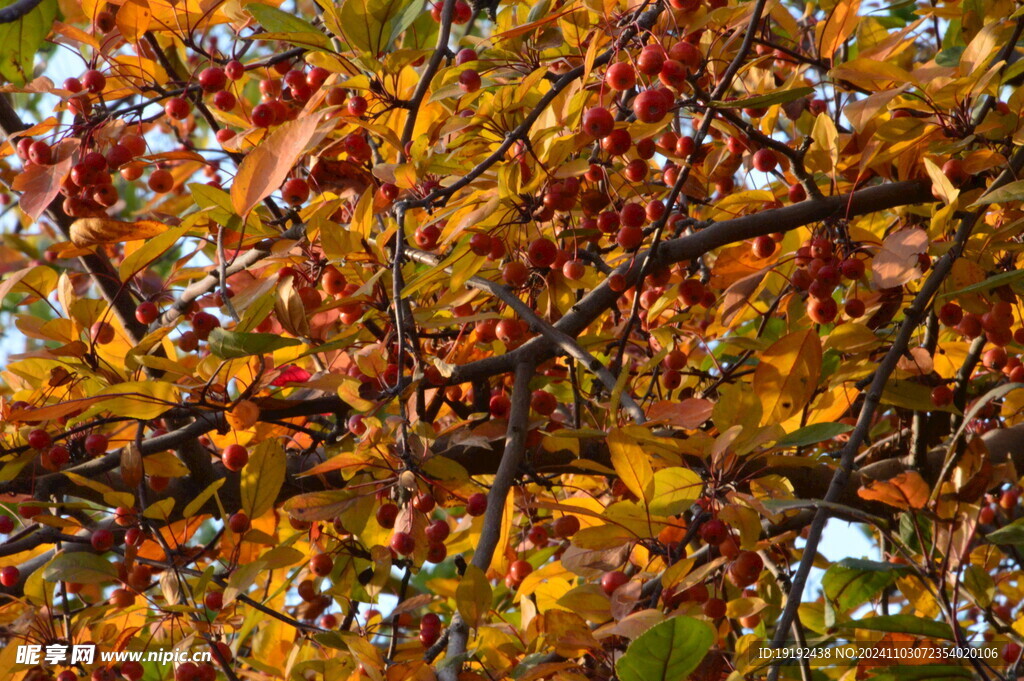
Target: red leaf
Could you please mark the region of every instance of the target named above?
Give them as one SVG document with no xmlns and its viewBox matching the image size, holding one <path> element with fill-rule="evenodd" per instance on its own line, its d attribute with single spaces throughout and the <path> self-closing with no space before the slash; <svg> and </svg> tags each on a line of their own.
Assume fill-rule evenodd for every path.
<svg viewBox="0 0 1024 681">
<path fill-rule="evenodd" d="M 32 219 L 36 220 L 59 194 L 61 183 L 70 171 L 73 163 L 72 152 L 77 143 L 64 142 L 53 150 L 63 159 L 51 165 L 40 165 L 32 164 L 14 178 L 12 185 L 13 189 L 22 192 L 19 203 L 21 210 Z"/>
<path fill-rule="evenodd" d="M 272 385 L 276 387 L 282 387 L 289 383 L 302 383 L 307 381 L 312 376 L 309 372 L 295 365 L 289 365 L 282 369 L 280 375 L 272 381 Z"/>
</svg>

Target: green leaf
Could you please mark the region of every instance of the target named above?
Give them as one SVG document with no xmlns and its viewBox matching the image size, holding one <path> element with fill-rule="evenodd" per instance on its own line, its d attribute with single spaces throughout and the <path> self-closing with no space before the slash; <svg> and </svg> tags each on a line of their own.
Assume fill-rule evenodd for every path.
<svg viewBox="0 0 1024 681">
<path fill-rule="evenodd" d="M 748 98 L 719 102 L 712 102 L 711 106 L 723 108 L 760 108 L 772 105 L 791 101 L 805 97 L 814 93 L 814 89 L 810 87 L 801 87 L 788 90 L 778 91 Z"/>
<path fill-rule="evenodd" d="M 43 569 L 43 576 L 45 580 L 54 582 L 59 581 L 75 582 L 85 584 L 106 582 L 117 578 L 117 570 L 112 564 L 96 554 L 81 552 L 61 553 Z"/>
<path fill-rule="evenodd" d="M 775 448 L 791 448 L 804 446 L 824 441 L 853 430 L 853 426 L 840 423 L 819 423 L 806 426 L 788 434 L 775 444 Z"/>
<path fill-rule="evenodd" d="M 299 340 L 274 334 L 258 333 L 239 333 L 220 328 L 216 328 L 210 333 L 208 342 L 210 350 L 214 355 L 223 359 L 230 359 L 270 353 L 282 348 L 303 344 Z"/>
<path fill-rule="evenodd" d="M 900 575 L 909 572 L 909 567 L 884 562 L 847 558 L 829 567 L 822 579 L 822 586 L 826 597 L 838 610 L 847 611 L 865 603 L 891 584 Z"/>
<path fill-rule="evenodd" d="M 901 615 L 894 615 L 871 617 L 857 620 L 839 625 L 839 628 L 850 630 L 855 629 L 884 632 L 904 633 L 936 639 L 953 640 L 953 633 L 951 628 L 947 623 L 910 615 Z"/>
<path fill-rule="evenodd" d="M 620 681 L 675 681 L 686 678 L 699 664 L 715 640 L 715 634 L 709 625 L 692 617 L 678 616 L 667 620 L 654 626 L 633 641 L 616 664 L 616 671 Z"/>
<path fill-rule="evenodd" d="M 57 0 L 44 0 L 40 4 L 18 20 L 5 24 L 0 24 L 0 79 L 18 85 L 26 84 L 33 76 L 34 59 L 51 28 L 57 13 Z M 13 4 L 14 0 L 0 0 L 0 8 Z"/>
<path fill-rule="evenodd" d="M 1011 270 L 1013 271 L 1002 272 L 992 276 L 980 282 L 975 283 L 957 290 L 942 294 L 941 298 L 947 298 L 961 295 L 967 293 L 984 292 L 1000 286 L 1013 283 L 1020 279 L 1024 278 L 1024 270 Z"/>
<path fill-rule="evenodd" d="M 311 46 L 325 48 L 329 47 L 329 39 L 311 24 L 297 16 L 268 5 L 256 3 L 246 4 L 246 9 L 262 26 L 267 32 L 279 34 L 288 34 L 292 35 L 305 46 Z M 289 39 L 283 36 L 278 36 L 279 39 Z"/>
<path fill-rule="evenodd" d="M 413 14 L 411 7 L 418 4 L 420 0 L 404 6 L 406 0 L 345 0 L 339 11 L 341 25 L 347 40 L 352 46 L 375 57 L 384 50 L 393 39 L 414 21 L 419 13 Z"/>
<path fill-rule="evenodd" d="M 1005 526 L 991 532 L 985 535 L 986 539 L 994 544 L 1011 545 L 1024 543 L 1024 518 L 1020 518 Z"/>
<path fill-rule="evenodd" d="M 985 194 L 971 205 L 970 208 L 996 203 L 1006 203 L 1024 200 L 1024 180 L 1020 180 L 1004 185 Z"/>
<path fill-rule="evenodd" d="M 240 594 L 244 594 L 253 585 L 261 570 L 265 569 L 266 563 L 262 560 L 243 565 L 234 570 L 228 580 L 228 582 L 223 594 L 224 604 L 226 605 L 234 601 Z"/>
<path fill-rule="evenodd" d="M 956 67 L 959 65 L 965 46 L 955 46 L 942 50 L 936 57 L 936 63 L 941 66 L 950 67 Z"/>
</svg>

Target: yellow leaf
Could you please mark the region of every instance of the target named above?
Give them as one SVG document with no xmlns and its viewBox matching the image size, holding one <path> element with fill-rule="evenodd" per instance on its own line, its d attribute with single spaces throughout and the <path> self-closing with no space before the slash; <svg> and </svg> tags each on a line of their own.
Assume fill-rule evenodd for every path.
<svg viewBox="0 0 1024 681">
<path fill-rule="evenodd" d="M 703 488 L 703 482 L 700 476 L 692 470 L 680 467 L 671 467 L 657 471 L 654 475 L 654 492 L 650 504 L 651 513 L 667 516 L 679 514 L 689 507 L 700 495 Z"/>
<path fill-rule="evenodd" d="M 240 164 L 231 189 L 232 208 L 243 218 L 261 201 L 279 188 L 287 177 L 296 161 L 313 138 L 323 114 L 319 112 L 313 115 L 300 117 L 281 125 L 253 150 L 248 153 Z"/>
<path fill-rule="evenodd" d="M 931 159 L 925 158 L 924 163 L 926 171 L 934 187 L 944 203 L 950 205 L 955 201 L 959 194 L 959 190 L 955 188 L 951 182 L 942 171 Z"/>
<path fill-rule="evenodd" d="M 129 493 L 116 491 L 104 484 L 69 471 L 63 473 L 67 478 L 76 485 L 90 489 L 102 495 L 105 503 L 115 507 L 120 506 L 131 508 L 134 504 L 134 496 Z"/>
<path fill-rule="evenodd" d="M 801 410 L 809 401 L 816 390 L 821 368 L 822 358 L 820 339 L 813 329 L 789 334 L 780 339 L 762 353 L 761 360 L 754 373 L 753 387 L 763 406 L 762 424 L 782 422 Z"/>
<path fill-rule="evenodd" d="M 126 222 L 104 217 L 89 217 L 79 219 L 72 223 L 69 234 L 70 240 L 77 246 L 82 247 L 152 238 L 167 230 L 167 226 L 162 223 L 151 220 L 142 220 L 134 222 Z"/>
<path fill-rule="evenodd" d="M 246 430 L 255 424 L 259 416 L 259 409 L 257 405 L 250 400 L 241 400 L 224 416 L 231 427 L 236 430 Z"/>
<path fill-rule="evenodd" d="M 152 380 L 120 383 L 101 390 L 96 396 L 107 398 L 87 410 L 76 419 L 82 423 L 98 413 L 107 412 L 113 415 L 130 417 L 147 420 L 158 417 L 178 403 L 178 390 L 174 385 L 165 381 Z"/>
<path fill-rule="evenodd" d="M 839 156 L 839 148 L 838 131 L 832 119 L 825 113 L 821 113 L 817 117 L 812 131 L 811 136 L 817 148 L 827 153 L 831 163 L 830 169 L 834 170 L 838 164 Z"/>
<path fill-rule="evenodd" d="M 215 481 L 209 485 L 193 499 L 189 503 L 183 511 L 183 516 L 190 517 L 196 514 L 202 507 L 216 492 L 222 486 L 226 480 L 222 478 Z M 251 515 L 249 517 L 256 517 Z"/>
<path fill-rule="evenodd" d="M 166 520 L 169 516 L 175 504 L 175 499 L 169 497 L 149 505 L 143 512 L 143 516 L 147 518 L 159 520 Z"/>
<path fill-rule="evenodd" d="M 123 259 L 118 269 L 122 283 L 145 269 L 172 247 L 191 229 L 186 226 L 180 226 L 168 230 L 147 241 L 139 248 Z"/>
<path fill-rule="evenodd" d="M 256 447 L 242 473 L 240 488 L 242 507 L 251 518 L 259 517 L 273 507 L 285 478 L 286 462 L 284 451 L 278 440 L 265 440 Z"/>
<path fill-rule="evenodd" d="M 607 440 L 612 464 L 617 474 L 629 490 L 637 497 L 646 503 L 651 499 L 654 491 L 654 477 L 648 454 L 644 451 L 642 447 L 620 429 L 616 428 L 609 433 Z"/>
<path fill-rule="evenodd" d="M 456 604 L 459 612 L 467 624 L 474 628 L 478 626 L 491 607 L 492 595 L 492 588 L 483 571 L 479 568 L 471 564 L 467 568 L 456 590 Z"/>
</svg>

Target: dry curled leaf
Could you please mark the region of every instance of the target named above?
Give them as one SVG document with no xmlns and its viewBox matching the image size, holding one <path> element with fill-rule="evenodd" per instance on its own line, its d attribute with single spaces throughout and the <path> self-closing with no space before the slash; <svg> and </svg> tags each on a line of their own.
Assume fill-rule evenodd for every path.
<svg viewBox="0 0 1024 681">
<path fill-rule="evenodd" d="M 930 487 L 916 471 L 905 471 L 888 480 L 882 481 L 867 480 L 858 491 L 858 495 L 863 499 L 880 502 L 893 507 L 905 509 L 911 508 L 918 509 L 923 508 L 929 499 Z"/>
<path fill-rule="evenodd" d="M 84 247 L 152 238 L 166 231 L 168 225 L 152 220 L 142 220 L 134 222 L 126 222 L 104 217 L 90 217 L 79 219 L 72 223 L 69 236 L 73 244 L 79 247 Z"/>
</svg>

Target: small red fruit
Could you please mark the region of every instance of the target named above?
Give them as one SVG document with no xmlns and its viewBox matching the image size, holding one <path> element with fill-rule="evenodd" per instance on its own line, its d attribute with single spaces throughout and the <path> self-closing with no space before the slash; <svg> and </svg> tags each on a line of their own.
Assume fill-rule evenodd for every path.
<svg viewBox="0 0 1024 681">
<path fill-rule="evenodd" d="M 20 570 L 14 566 L 8 566 L 0 570 L 0 584 L 6 587 L 14 587 L 20 580 Z"/>
<path fill-rule="evenodd" d="M 582 127 L 584 132 L 590 136 L 599 139 L 606 137 L 613 132 L 615 122 L 614 118 L 608 109 L 604 107 L 594 107 L 585 112 L 582 119 Z"/>
<path fill-rule="evenodd" d="M 100 553 L 106 552 L 113 546 L 114 540 L 113 534 L 109 530 L 101 529 L 93 532 L 90 538 L 90 542 L 94 550 Z"/>
<path fill-rule="evenodd" d="M 142 301 L 137 307 L 135 311 L 135 316 L 138 322 L 147 326 L 153 323 L 159 316 L 159 311 L 155 303 L 148 301 Z"/>
<path fill-rule="evenodd" d="M 610 596 L 620 587 L 629 581 L 629 577 L 624 573 L 620 571 L 608 571 L 603 574 L 601 578 L 600 583 L 602 589 L 606 595 Z"/>
<path fill-rule="evenodd" d="M 84 448 L 86 453 L 91 456 L 100 456 L 106 452 L 110 441 L 106 435 L 99 433 L 93 433 L 86 437 L 84 443 Z"/>
<path fill-rule="evenodd" d="M 330 574 L 334 566 L 333 560 L 326 554 L 321 553 L 313 556 L 310 561 L 310 569 L 316 576 L 324 577 Z"/>
<path fill-rule="evenodd" d="M 467 500 L 466 505 L 466 512 L 471 516 L 477 517 L 483 515 L 487 508 L 488 502 L 486 493 L 473 493 Z"/>
<path fill-rule="evenodd" d="M 528 562 L 524 560 L 517 560 L 512 563 L 509 569 L 509 575 L 513 581 L 517 584 L 521 583 L 533 570 L 533 566 Z"/>
<path fill-rule="evenodd" d="M 243 534 L 248 531 L 251 525 L 249 517 L 243 512 L 237 512 L 229 517 L 228 525 L 232 532 L 239 534 Z"/>
<path fill-rule="evenodd" d="M 405 532 L 397 532 L 393 534 L 390 542 L 390 546 L 398 555 L 409 555 L 415 550 L 415 540 L 411 535 Z"/>
<path fill-rule="evenodd" d="M 391 503 L 387 503 L 382 505 L 377 509 L 376 516 L 376 520 L 381 527 L 387 529 L 392 529 L 395 524 L 399 510 L 396 504 Z"/>
<path fill-rule="evenodd" d="M 450 528 L 447 521 L 438 519 L 431 522 L 425 529 L 424 534 L 430 543 L 440 543 L 447 539 L 450 534 Z"/>
<path fill-rule="evenodd" d="M 224 465 L 228 470 L 238 472 L 248 463 L 249 458 L 247 448 L 236 443 L 233 443 L 224 448 L 222 455 L 222 461 Z"/>
</svg>

